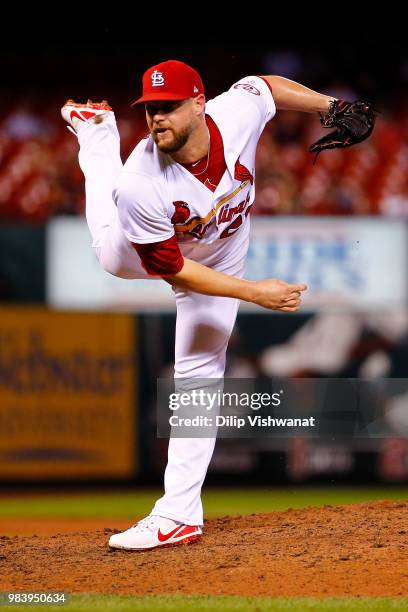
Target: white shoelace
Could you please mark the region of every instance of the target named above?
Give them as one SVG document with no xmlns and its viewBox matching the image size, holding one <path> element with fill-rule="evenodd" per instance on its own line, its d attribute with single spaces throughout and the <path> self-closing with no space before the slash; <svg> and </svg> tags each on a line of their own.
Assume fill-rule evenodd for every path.
<svg viewBox="0 0 408 612">
<path fill-rule="evenodd" d="M 135 524 L 130 528 L 132 531 L 139 532 L 147 528 L 151 531 L 153 531 L 157 525 L 158 521 L 161 518 L 157 515 L 149 515 Z"/>
</svg>

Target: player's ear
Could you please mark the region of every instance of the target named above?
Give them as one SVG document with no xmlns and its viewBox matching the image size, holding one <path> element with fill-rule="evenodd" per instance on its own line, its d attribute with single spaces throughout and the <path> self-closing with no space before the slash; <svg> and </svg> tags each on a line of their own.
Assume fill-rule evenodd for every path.
<svg viewBox="0 0 408 612">
<path fill-rule="evenodd" d="M 200 94 L 194 98 L 193 99 L 193 107 L 197 115 L 199 115 L 203 113 L 205 109 L 205 98 L 204 94 Z"/>
</svg>

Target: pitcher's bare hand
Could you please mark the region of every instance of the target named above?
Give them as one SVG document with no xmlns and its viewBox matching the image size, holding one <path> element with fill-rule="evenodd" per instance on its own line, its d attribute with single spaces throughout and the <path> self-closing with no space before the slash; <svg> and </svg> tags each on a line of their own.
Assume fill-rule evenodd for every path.
<svg viewBox="0 0 408 612">
<path fill-rule="evenodd" d="M 291 284 L 278 279 L 267 279 L 265 280 L 253 282 L 253 296 L 251 301 L 265 308 L 286 312 L 295 312 L 299 309 L 301 302 L 301 292 L 307 290 L 307 285 L 303 284 Z"/>
</svg>

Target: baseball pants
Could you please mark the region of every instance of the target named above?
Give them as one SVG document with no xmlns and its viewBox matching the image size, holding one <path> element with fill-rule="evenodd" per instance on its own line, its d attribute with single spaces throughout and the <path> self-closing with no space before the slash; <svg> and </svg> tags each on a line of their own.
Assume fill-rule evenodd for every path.
<svg viewBox="0 0 408 612">
<path fill-rule="evenodd" d="M 99 124 L 80 124 L 77 137 L 80 145 L 79 162 L 85 177 L 86 201 L 86 218 L 92 238 L 92 246 L 101 265 L 108 272 L 123 279 L 153 278 L 146 273 L 136 252 L 122 231 L 112 193 L 122 166 L 120 155 L 120 139 L 114 116 L 108 116 L 107 120 Z M 175 350 L 175 378 L 221 379 L 224 375 L 227 346 L 235 321 L 240 300 L 229 298 L 209 296 L 173 287 L 177 307 Z M 201 499 L 201 490 L 216 441 L 215 436 L 207 438 L 187 438 L 169 437 L 168 460 L 164 478 L 164 494 L 154 505 L 152 513 L 193 525 L 203 525 L 203 511 Z M 184 255 L 231 275 L 242 277 L 248 241 L 240 236 L 218 241 L 216 245 L 190 245 L 182 251 Z"/>
</svg>

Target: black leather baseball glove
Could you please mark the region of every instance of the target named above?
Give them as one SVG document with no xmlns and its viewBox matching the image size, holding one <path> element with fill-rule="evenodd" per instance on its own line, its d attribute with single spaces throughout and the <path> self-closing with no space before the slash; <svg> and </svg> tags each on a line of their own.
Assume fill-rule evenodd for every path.
<svg viewBox="0 0 408 612">
<path fill-rule="evenodd" d="M 326 128 L 335 128 L 334 130 L 314 143 L 309 147 L 309 151 L 316 154 L 313 164 L 316 162 L 317 158 L 321 151 L 328 149 L 349 147 L 362 141 L 369 137 L 374 127 L 375 121 L 375 110 L 370 103 L 358 100 L 354 102 L 349 102 L 339 99 L 331 102 L 327 114 L 319 113 L 321 125 Z"/>
</svg>

